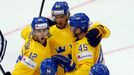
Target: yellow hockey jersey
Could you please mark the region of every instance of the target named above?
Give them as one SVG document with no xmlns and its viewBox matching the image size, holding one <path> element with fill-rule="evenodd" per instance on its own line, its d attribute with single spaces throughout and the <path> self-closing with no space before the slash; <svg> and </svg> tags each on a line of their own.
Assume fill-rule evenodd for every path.
<svg viewBox="0 0 134 75">
<path fill-rule="evenodd" d="M 27 36 L 29 35 L 27 34 L 22 34 L 22 38 L 24 38 L 26 42 L 25 43 L 23 47 L 17 60 L 16 64 L 12 73 L 12 75 L 40 75 L 40 65 L 42 61 L 46 58 L 50 58 L 50 53 L 49 40 L 48 42 L 49 38 L 47 41 L 47 45 L 45 47 L 41 44 L 33 39 L 32 35 Z M 26 30 L 25 32 L 25 27 L 23 31 L 22 29 L 22 33 L 24 33 L 28 31 Z"/>
<path fill-rule="evenodd" d="M 51 46 L 50 50 L 51 48 L 51 54 L 52 56 L 58 54 L 60 54 L 70 58 L 71 59 L 72 58 L 71 55 L 72 51 L 71 53 L 72 48 L 72 44 L 74 40 L 74 38 L 72 32 L 70 30 L 70 26 L 69 24 L 66 28 L 62 29 L 57 28 L 55 24 L 54 27 L 53 25 L 50 29 L 51 36 L 52 35 L 50 39 L 50 45 L 51 43 L 50 47 Z M 55 75 L 65 75 L 64 70 L 64 69 L 59 66 L 58 69 L 57 74 Z"/>
<path fill-rule="evenodd" d="M 55 26 L 57 25 L 54 25 L 54 26 L 50 28 L 50 32 L 52 36 L 51 36 L 50 40 L 51 48 L 49 49 L 53 50 L 51 52 L 52 56 L 56 54 L 60 54 L 65 56 L 69 56 L 67 55 L 71 53 L 72 46 L 72 42 L 74 41 L 74 38 L 72 32 L 70 30 L 70 26 L 68 25 L 69 26 L 63 29 L 60 29 Z"/>
<path fill-rule="evenodd" d="M 90 46 L 88 42 L 86 37 L 82 38 L 82 39 L 77 41 L 73 44 L 72 55 L 72 62 L 76 64 L 76 70 L 75 71 L 66 73 L 66 75 L 89 75 L 89 71 L 92 65 L 94 65 L 94 60 L 95 62 L 94 58 L 95 60 L 94 56 L 96 51 L 95 52 L 95 48 Z"/>
<path fill-rule="evenodd" d="M 81 38 L 83 39 L 77 41 L 73 44 L 72 55 L 72 63 L 75 63 L 76 65 L 76 70 L 75 70 L 71 72 L 67 72 L 66 75 L 89 75 L 91 67 L 92 66 L 96 63 L 101 62 L 99 63 L 103 63 L 104 60 L 102 50 L 98 50 L 101 48 L 100 45 L 96 47 L 94 47 L 90 46 L 87 40 L 87 38 L 83 37 L 85 38 Z"/>
</svg>

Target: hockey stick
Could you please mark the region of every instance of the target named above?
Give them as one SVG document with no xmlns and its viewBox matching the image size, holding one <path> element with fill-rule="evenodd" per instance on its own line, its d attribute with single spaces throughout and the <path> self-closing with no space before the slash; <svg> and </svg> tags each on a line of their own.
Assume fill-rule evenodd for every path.
<svg viewBox="0 0 134 75">
<path fill-rule="evenodd" d="M 41 7 L 40 8 L 39 17 L 43 16 L 42 15 L 43 8 L 44 6 L 45 0 L 42 0 Z M 50 27 L 56 24 L 57 23 L 53 20 L 47 19 L 50 26 Z"/>
<path fill-rule="evenodd" d="M 39 17 L 41 17 L 44 5 L 45 0 L 42 0 L 41 7 L 40 8 Z"/>
<path fill-rule="evenodd" d="M 1 65 L 0 63 L 0 68 L 3 75 L 5 75 L 6 74 L 2 66 Z"/>
<path fill-rule="evenodd" d="M 0 62 L 2 61 L 5 54 L 6 49 L 7 45 L 7 41 L 4 37 L 0 29 Z M 1 67 L 1 63 L 0 65 L 0 69 L 3 74 L 4 75 L 5 75 L 5 72 L 2 66 Z"/>
</svg>

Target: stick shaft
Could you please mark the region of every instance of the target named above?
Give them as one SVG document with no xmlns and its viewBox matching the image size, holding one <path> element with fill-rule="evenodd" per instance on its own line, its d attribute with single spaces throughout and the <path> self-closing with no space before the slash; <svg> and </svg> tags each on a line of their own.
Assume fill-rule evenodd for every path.
<svg viewBox="0 0 134 75">
<path fill-rule="evenodd" d="M 5 75 L 5 72 L 2 66 L 1 65 L 0 63 L 0 69 L 3 74 L 4 75 Z"/>
<path fill-rule="evenodd" d="M 41 7 L 40 8 L 39 17 L 41 17 L 44 5 L 45 0 L 42 0 Z"/>
</svg>

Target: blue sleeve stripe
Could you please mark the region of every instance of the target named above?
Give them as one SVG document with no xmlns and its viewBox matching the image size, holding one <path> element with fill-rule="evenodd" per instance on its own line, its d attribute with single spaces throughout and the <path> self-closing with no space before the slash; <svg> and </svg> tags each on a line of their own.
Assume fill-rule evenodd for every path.
<svg viewBox="0 0 134 75">
<path fill-rule="evenodd" d="M 102 47 L 100 45 L 100 53 L 98 59 L 96 63 L 103 63 L 104 59 L 103 52 L 102 51 Z"/>
<path fill-rule="evenodd" d="M 23 56 L 19 55 L 17 61 L 16 60 L 16 64 L 17 62 L 22 60 L 22 57 Z"/>
</svg>

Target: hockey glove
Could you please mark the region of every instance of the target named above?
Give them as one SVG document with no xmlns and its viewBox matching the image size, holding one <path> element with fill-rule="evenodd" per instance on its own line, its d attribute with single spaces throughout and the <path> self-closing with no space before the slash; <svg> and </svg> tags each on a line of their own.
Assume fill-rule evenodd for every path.
<svg viewBox="0 0 134 75">
<path fill-rule="evenodd" d="M 98 32 L 100 31 L 96 28 L 94 28 L 89 31 L 88 32 L 86 35 L 88 41 L 91 46 L 96 47 L 100 42 L 102 38 L 101 36 L 103 36 Z"/>
<path fill-rule="evenodd" d="M 53 62 L 51 58 L 49 58 L 45 59 L 41 64 L 40 69 L 40 75 L 55 75 L 55 74 L 57 71 L 58 66 Z"/>
<path fill-rule="evenodd" d="M 90 71 L 90 75 L 110 75 L 109 71 L 106 65 L 105 65 L 101 63 L 98 63 L 92 66 Z"/>
<path fill-rule="evenodd" d="M 70 72 L 74 70 L 75 70 L 75 66 L 76 64 L 75 63 L 71 64 L 71 59 L 68 58 L 62 55 L 54 55 L 56 56 L 52 56 L 52 60 L 55 61 L 59 66 L 60 64 L 62 68 L 63 67 L 65 72 Z"/>
</svg>

